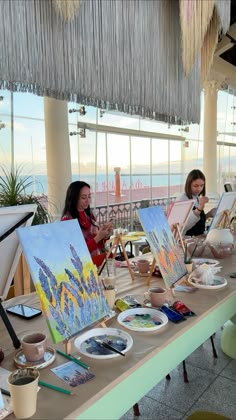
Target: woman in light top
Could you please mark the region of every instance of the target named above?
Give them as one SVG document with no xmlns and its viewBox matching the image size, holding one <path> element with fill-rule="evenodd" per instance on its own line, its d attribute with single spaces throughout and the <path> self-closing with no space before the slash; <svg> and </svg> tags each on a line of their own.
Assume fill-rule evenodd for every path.
<svg viewBox="0 0 236 420">
<path fill-rule="evenodd" d="M 207 218 L 214 216 L 215 210 L 213 207 L 207 214 L 204 210 L 205 204 L 209 201 L 206 195 L 206 182 L 205 175 L 201 171 L 197 169 L 193 169 L 188 175 L 186 179 L 185 186 L 185 192 L 175 200 L 178 201 L 185 201 L 189 199 L 194 199 L 194 205 L 192 210 L 190 214 L 184 229 L 185 235 L 192 236 L 197 236 L 203 234 L 205 230 L 205 226 Z"/>
<path fill-rule="evenodd" d="M 64 209 L 62 215 L 61 221 L 73 219 L 77 219 L 79 223 L 94 264 L 100 267 L 106 255 L 104 251 L 105 243 L 112 230 L 112 224 L 108 223 L 104 224 L 99 227 L 96 221 L 96 219 L 90 207 L 91 197 L 90 185 L 82 181 L 75 181 L 70 184 L 67 190 Z"/>
</svg>

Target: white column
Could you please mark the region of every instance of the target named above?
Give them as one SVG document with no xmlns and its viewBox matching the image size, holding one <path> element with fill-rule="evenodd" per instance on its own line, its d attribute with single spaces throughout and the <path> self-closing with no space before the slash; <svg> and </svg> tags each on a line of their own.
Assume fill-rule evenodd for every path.
<svg viewBox="0 0 236 420">
<path fill-rule="evenodd" d="M 55 220 L 60 220 L 61 215 L 65 200 L 65 196 L 68 185 L 70 184 L 72 179 L 70 149 L 69 138 L 68 117 L 67 102 L 53 99 L 54 98 L 44 97 L 45 134 L 46 142 L 47 178 L 48 176 L 48 195 L 49 211 Z"/>
<path fill-rule="evenodd" d="M 210 81 L 204 83 L 204 132 L 203 155 L 203 171 L 206 177 L 206 185 L 207 193 L 217 193 L 217 91 L 219 87 L 218 82 L 214 81 Z"/>
</svg>

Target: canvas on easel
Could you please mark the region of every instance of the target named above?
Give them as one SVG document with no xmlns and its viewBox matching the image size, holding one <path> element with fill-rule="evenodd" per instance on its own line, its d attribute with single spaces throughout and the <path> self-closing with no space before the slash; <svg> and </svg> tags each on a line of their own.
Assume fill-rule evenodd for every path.
<svg viewBox="0 0 236 420">
<path fill-rule="evenodd" d="M 211 229 L 220 228 L 230 228 L 230 221 L 231 219 L 234 215 L 236 204 L 236 191 L 231 191 L 233 192 L 223 192 L 211 224 L 209 228 L 209 232 Z"/>
<path fill-rule="evenodd" d="M 176 282 L 184 277 L 187 273 L 186 267 L 183 260 L 183 256 L 176 242 L 166 217 L 161 207 L 159 206 L 155 206 L 144 209 L 138 209 L 138 216 L 146 235 L 147 239 L 154 257 L 159 268 L 166 286 L 168 288 L 172 287 Z"/>
<path fill-rule="evenodd" d="M 31 225 L 37 206 L 34 204 L 28 204 L 26 205 L 21 205 L 5 207 L 0 207 L 0 299 L 5 300 L 8 294 L 20 257 L 22 250 L 17 236 L 14 227 L 22 223 L 22 226 L 27 226 Z"/>
<path fill-rule="evenodd" d="M 184 229 L 185 226 L 189 216 L 194 204 L 194 200 L 187 200 L 183 201 L 176 201 L 172 202 L 169 208 L 169 210 L 167 214 L 167 219 L 172 231 L 174 236 L 176 240 L 179 240 L 183 249 L 184 249 L 184 246 L 182 237 Z"/>
<path fill-rule="evenodd" d="M 96 268 L 93 263 L 81 230 L 77 220 L 70 220 L 68 221 L 58 222 L 17 229 L 17 234 L 19 238 L 34 282 L 53 342 L 56 343 L 69 339 L 91 325 L 103 319 L 109 314 L 110 309 L 105 297 L 102 285 L 99 281 Z"/>
</svg>

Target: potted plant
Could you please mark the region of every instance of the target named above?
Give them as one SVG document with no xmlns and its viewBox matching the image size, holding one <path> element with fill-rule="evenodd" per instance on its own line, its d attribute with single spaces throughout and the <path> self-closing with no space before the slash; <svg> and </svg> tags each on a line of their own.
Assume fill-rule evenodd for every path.
<svg viewBox="0 0 236 420">
<path fill-rule="evenodd" d="M 40 197 L 31 192 L 28 192 L 29 188 L 33 185 L 33 181 L 30 176 L 22 176 L 22 168 L 16 168 L 14 172 L 4 167 L 1 167 L 1 170 L 4 174 L 0 176 L 0 206 L 3 207 L 19 205 L 28 204 L 36 204 L 37 208 L 32 224 L 34 225 L 47 223 L 51 221 L 51 217 L 46 207 L 42 203 Z"/>
<path fill-rule="evenodd" d="M 40 197 L 31 192 L 28 192 L 33 184 L 33 179 L 29 176 L 22 176 L 22 168 L 18 168 L 13 171 L 9 170 L 5 167 L 1 167 L 2 175 L 0 175 L 0 207 L 4 207 L 28 204 L 36 204 L 37 208 L 32 223 L 34 225 L 39 224 L 43 224 L 47 223 L 51 221 L 51 217 L 46 207 L 41 203 L 40 198 L 42 201 L 42 196 Z M 23 278 L 28 276 L 27 266 L 22 263 L 22 260 L 20 260 L 17 267 L 8 296 L 11 297 L 15 295 L 15 288 L 14 283 L 20 284 L 23 283 Z"/>
</svg>

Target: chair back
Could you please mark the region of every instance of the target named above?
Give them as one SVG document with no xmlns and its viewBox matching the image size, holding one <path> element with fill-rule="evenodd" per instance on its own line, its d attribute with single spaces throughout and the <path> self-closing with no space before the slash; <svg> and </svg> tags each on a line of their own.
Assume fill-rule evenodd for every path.
<svg viewBox="0 0 236 420">
<path fill-rule="evenodd" d="M 224 186 L 225 192 L 229 192 L 233 191 L 232 185 L 229 183 L 228 183 L 224 184 Z"/>
</svg>

